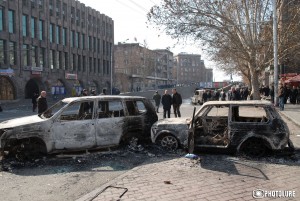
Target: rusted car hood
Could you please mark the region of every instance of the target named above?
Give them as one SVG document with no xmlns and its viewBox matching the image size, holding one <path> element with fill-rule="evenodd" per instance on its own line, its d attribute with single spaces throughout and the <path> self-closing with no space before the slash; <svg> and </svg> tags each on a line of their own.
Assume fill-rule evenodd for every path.
<svg viewBox="0 0 300 201">
<path fill-rule="evenodd" d="M 9 128 L 11 128 L 26 125 L 35 123 L 44 121 L 46 120 L 41 118 L 37 115 L 31 115 L 33 116 L 29 116 L 13 119 L 1 122 L 0 125 L 0 129 Z"/>
</svg>

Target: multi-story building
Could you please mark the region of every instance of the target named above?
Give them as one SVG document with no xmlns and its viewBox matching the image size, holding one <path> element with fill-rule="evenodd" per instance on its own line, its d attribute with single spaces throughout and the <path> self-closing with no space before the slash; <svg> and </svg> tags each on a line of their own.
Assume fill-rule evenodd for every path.
<svg viewBox="0 0 300 201">
<path fill-rule="evenodd" d="M 103 88 L 110 88 L 111 84 L 111 74 L 113 71 L 112 58 L 114 39 L 114 23 L 111 18 L 75 0 L 2 0 L 0 3 L 0 100 L 12 100 L 32 97 L 33 93 L 38 93 L 42 90 L 46 90 L 50 94 L 54 96 L 67 95 L 78 95 L 82 88 L 95 89 L 99 92 Z"/>
<path fill-rule="evenodd" d="M 115 75 L 116 85 L 118 87 L 123 91 L 136 91 L 148 89 L 154 89 L 164 85 L 170 84 L 172 80 L 170 69 L 172 69 L 173 63 L 173 53 L 167 50 L 151 50 L 147 48 L 142 46 L 138 43 L 118 43 L 114 48 Z"/>
<path fill-rule="evenodd" d="M 174 60 L 175 61 L 173 74 L 176 76 L 176 80 L 177 84 L 192 84 L 202 82 L 212 82 L 213 80 L 213 71 L 214 70 L 205 68 L 204 61 L 205 60 L 201 60 L 201 55 L 197 54 L 193 54 L 181 53 L 177 55 L 175 55 Z"/>
</svg>

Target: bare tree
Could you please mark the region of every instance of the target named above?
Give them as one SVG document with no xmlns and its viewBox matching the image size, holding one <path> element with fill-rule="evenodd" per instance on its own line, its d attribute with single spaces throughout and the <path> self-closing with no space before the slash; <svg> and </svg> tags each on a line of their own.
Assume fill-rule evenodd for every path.
<svg viewBox="0 0 300 201">
<path fill-rule="evenodd" d="M 148 15 L 148 20 L 156 25 L 164 27 L 167 34 L 175 38 L 185 38 L 190 37 L 206 46 L 207 53 L 219 62 L 225 68 L 227 64 L 235 64 L 230 68 L 234 67 L 235 72 L 239 72 L 248 77 L 251 84 L 253 99 L 260 99 L 259 92 L 259 76 L 262 71 L 273 62 L 273 52 L 272 33 L 270 28 L 272 24 L 272 1 L 268 0 L 265 1 L 255 0 L 164 0 L 161 5 L 152 7 Z M 281 45 L 281 54 L 284 50 L 283 45 Z M 281 12 L 280 7 L 278 7 L 279 14 Z M 282 5 L 282 0 L 277 5 Z"/>
</svg>

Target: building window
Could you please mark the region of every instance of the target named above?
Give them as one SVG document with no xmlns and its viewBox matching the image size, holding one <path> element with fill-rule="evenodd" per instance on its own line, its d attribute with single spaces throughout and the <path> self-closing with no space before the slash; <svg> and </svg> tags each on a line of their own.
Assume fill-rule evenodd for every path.
<svg viewBox="0 0 300 201">
<path fill-rule="evenodd" d="M 77 67 L 79 73 L 81 70 L 81 55 L 78 55 L 78 61 L 77 65 L 78 69 Z"/>
<path fill-rule="evenodd" d="M 97 44 L 96 37 L 94 37 L 93 40 L 94 48 L 94 52 L 98 51 L 97 50 Z"/>
<path fill-rule="evenodd" d="M 4 8 L 0 7 L 0 31 L 3 31 L 3 9 Z"/>
<path fill-rule="evenodd" d="M 76 42 L 76 47 L 79 48 L 79 32 L 76 32 L 76 39 L 75 44 Z"/>
<path fill-rule="evenodd" d="M 9 17 L 8 21 L 9 29 L 9 33 L 14 33 L 15 31 L 15 24 L 14 26 L 15 19 L 15 15 L 13 10 L 9 10 L 8 13 L 8 17 Z"/>
<path fill-rule="evenodd" d="M 14 65 L 16 64 L 16 43 L 14 42 L 9 42 L 9 64 Z"/>
<path fill-rule="evenodd" d="M 62 59 L 63 55 L 61 51 L 57 52 L 59 53 L 59 57 L 58 60 L 59 58 L 58 69 L 62 68 L 62 67 L 63 63 L 62 65 L 63 61 L 63 57 Z"/>
<path fill-rule="evenodd" d="M 79 26 L 80 26 L 80 11 L 78 8 L 76 11 L 76 25 Z"/>
<path fill-rule="evenodd" d="M 50 42 L 53 43 L 54 41 L 54 24 L 50 24 L 49 37 L 50 35 Z"/>
<path fill-rule="evenodd" d="M 5 58 L 5 41 L 4 40 L 0 40 L 0 68 L 2 68 L 4 63 L 6 63 Z"/>
<path fill-rule="evenodd" d="M 91 36 L 87 37 L 89 38 L 88 41 L 88 47 L 89 45 L 88 49 L 91 51 L 93 47 L 92 44 L 92 37 Z"/>
<path fill-rule="evenodd" d="M 39 40 L 43 40 L 44 38 L 43 34 L 44 24 L 43 20 L 39 20 Z"/>
<path fill-rule="evenodd" d="M 101 46 L 100 41 L 100 39 L 97 39 L 97 41 L 98 50 L 97 50 L 99 54 L 101 49 L 101 48 L 100 44 Z"/>
<path fill-rule="evenodd" d="M 23 36 L 27 36 L 27 32 L 28 34 L 27 29 L 27 15 L 22 15 L 22 34 Z"/>
<path fill-rule="evenodd" d="M 71 31 L 71 42 L 70 40 L 71 44 L 71 47 L 75 47 L 75 31 Z"/>
<path fill-rule="evenodd" d="M 93 69 L 92 62 L 92 57 L 89 57 L 89 72 L 92 72 L 92 67 Z"/>
<path fill-rule="evenodd" d="M 63 28 L 63 36 L 62 37 L 63 41 L 63 45 L 66 46 L 67 36 L 66 32 L 67 34 L 67 29 L 65 28 Z"/>
<path fill-rule="evenodd" d="M 32 45 L 31 51 L 32 49 L 31 55 L 31 59 L 32 61 L 31 62 L 33 67 L 36 67 L 37 65 L 37 47 L 33 46 Z"/>
<path fill-rule="evenodd" d="M 43 67 L 45 64 L 45 48 L 40 48 L 39 61 L 40 67 Z"/>
<path fill-rule="evenodd" d="M 64 70 L 67 70 L 68 68 L 69 63 L 68 60 L 68 54 L 66 51 L 64 54 L 65 63 L 64 61 Z"/>
<path fill-rule="evenodd" d="M 54 69 L 54 64 L 53 59 L 54 61 L 53 56 L 54 58 L 53 52 L 55 51 L 51 50 L 50 51 L 49 59 L 50 63 L 50 69 Z"/>
<path fill-rule="evenodd" d="M 101 62 L 99 58 L 98 60 L 98 74 L 102 73 L 101 72 Z"/>
<path fill-rule="evenodd" d="M 94 58 L 94 69 L 93 70 L 95 74 L 96 72 L 97 67 L 96 62 L 96 58 Z"/>
<path fill-rule="evenodd" d="M 24 44 L 22 47 L 23 49 L 22 48 L 23 58 L 23 65 L 25 66 L 29 66 L 29 45 Z"/>
<path fill-rule="evenodd" d="M 56 2 L 56 16 L 59 17 L 60 15 L 60 10 L 61 2 L 62 1 L 58 0 Z"/>
<path fill-rule="evenodd" d="M 44 0 L 39 0 L 38 3 L 40 11 L 41 10 L 43 10 L 44 4 Z"/>
<path fill-rule="evenodd" d="M 53 0 L 50 0 L 49 2 L 49 6 L 50 16 L 53 16 Z"/>
<path fill-rule="evenodd" d="M 72 60 L 73 63 L 73 71 L 76 71 L 77 67 L 76 69 L 76 54 L 73 54 L 73 59 L 72 57 L 73 61 Z"/>
<path fill-rule="evenodd" d="M 62 12 L 63 16 L 63 20 L 66 20 L 67 16 L 67 4 L 65 3 L 63 3 L 63 11 Z"/>
<path fill-rule="evenodd" d="M 31 37 L 34 38 L 35 38 L 35 18 L 33 17 L 31 17 Z"/>
<path fill-rule="evenodd" d="M 85 34 L 82 34 L 82 49 L 85 49 Z"/>
<path fill-rule="evenodd" d="M 57 24 L 56 29 L 56 40 L 57 44 L 60 44 L 61 43 L 60 38 L 60 28 Z"/>
<path fill-rule="evenodd" d="M 82 62 L 83 72 L 86 72 L 86 58 L 84 55 L 82 58 Z"/>
<path fill-rule="evenodd" d="M 22 5 L 25 7 L 29 6 L 28 5 L 28 0 L 22 0 Z"/>
<path fill-rule="evenodd" d="M 75 8 L 73 7 L 71 7 L 71 24 L 74 24 L 75 18 Z"/>
</svg>

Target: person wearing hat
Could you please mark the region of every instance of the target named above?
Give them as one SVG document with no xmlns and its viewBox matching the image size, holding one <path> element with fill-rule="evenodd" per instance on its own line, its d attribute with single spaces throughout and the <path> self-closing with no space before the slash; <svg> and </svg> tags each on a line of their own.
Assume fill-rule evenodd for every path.
<svg viewBox="0 0 300 201">
<path fill-rule="evenodd" d="M 156 111 L 158 113 L 159 113 L 159 109 L 161 98 L 161 96 L 158 92 L 157 90 L 153 96 L 153 100 L 155 101 Z"/>
</svg>

